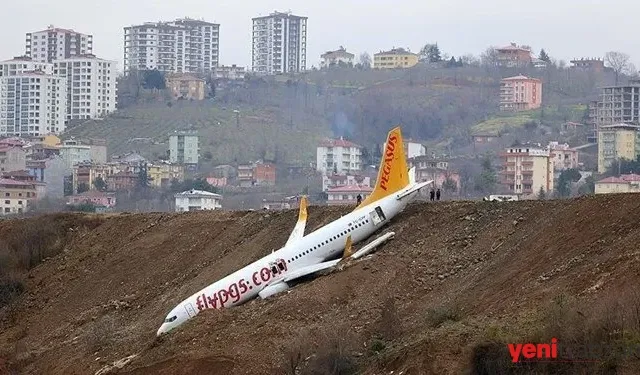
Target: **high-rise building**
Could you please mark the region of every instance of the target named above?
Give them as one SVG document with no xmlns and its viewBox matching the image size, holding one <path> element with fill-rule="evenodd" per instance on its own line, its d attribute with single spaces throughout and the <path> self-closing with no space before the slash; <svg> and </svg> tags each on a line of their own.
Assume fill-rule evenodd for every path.
<svg viewBox="0 0 640 375">
<path fill-rule="evenodd" d="M 523 111 L 540 108 L 542 101 L 542 83 L 540 79 L 526 77 L 521 75 L 502 79 L 500 89 L 500 111 Z"/>
<path fill-rule="evenodd" d="M 636 160 L 640 152 L 640 126 L 621 123 L 620 124 L 606 125 L 600 126 L 598 130 L 598 173 L 605 173 L 614 161 L 622 159 L 632 160 Z"/>
<path fill-rule="evenodd" d="M 293 15 L 289 12 L 285 13 L 275 12 L 267 16 L 253 18 L 252 65 L 252 69 L 255 73 L 267 75 L 283 73 L 300 72 L 306 70 L 307 17 Z"/>
<path fill-rule="evenodd" d="M 68 58 L 74 56 L 86 54 L 91 54 L 93 50 L 93 35 L 84 34 L 68 29 L 57 28 L 51 25 L 45 30 L 26 34 L 26 56 L 31 57 L 34 61 L 47 62 L 52 63 L 54 60 Z"/>
<path fill-rule="evenodd" d="M 186 18 L 168 22 L 150 22 L 124 28 L 124 69 L 125 73 L 135 70 L 151 70 L 156 69 L 163 72 L 172 73 L 207 73 L 217 66 L 219 61 L 219 24 Z"/>
<path fill-rule="evenodd" d="M 549 149 L 531 145 L 522 145 L 508 148 L 504 152 L 500 154 L 503 164 L 502 168 L 500 172 L 501 177 L 500 182 L 504 189 L 511 194 L 515 194 L 530 198 L 537 196 L 541 190 L 546 194 L 554 191 L 554 172 L 553 161 Z"/>
<path fill-rule="evenodd" d="M 53 75 L 53 65 L 46 63 L 38 63 L 23 57 L 0 63 L 0 135 L 33 136 L 41 136 L 52 133 L 57 134 L 65 130 L 66 87 L 66 79 Z"/>
<path fill-rule="evenodd" d="M 66 120 L 101 118 L 116 110 L 117 84 L 116 62 L 97 58 L 93 55 L 84 55 L 54 61 L 54 74 L 65 79 L 67 84 L 66 116 Z"/>
<path fill-rule="evenodd" d="M 34 61 L 34 60 L 27 56 L 19 56 L 9 60 L 0 62 L 0 77 L 5 76 L 14 76 L 26 72 L 36 71 L 38 70 L 43 72 L 46 74 L 53 74 L 53 64 L 45 62 Z"/>
<path fill-rule="evenodd" d="M 177 131 L 169 136 L 170 156 L 170 163 L 187 164 L 198 164 L 199 154 L 199 138 L 197 132 L 191 131 Z"/>
</svg>

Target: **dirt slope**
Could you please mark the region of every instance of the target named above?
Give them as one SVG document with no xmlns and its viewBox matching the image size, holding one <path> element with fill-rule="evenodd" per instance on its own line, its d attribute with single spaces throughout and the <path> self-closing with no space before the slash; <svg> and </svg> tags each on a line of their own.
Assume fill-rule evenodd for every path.
<svg viewBox="0 0 640 375">
<path fill-rule="evenodd" d="M 161 341 L 154 334 L 168 311 L 185 297 L 242 266 L 282 246 L 295 223 L 297 212 L 226 212 L 171 214 L 121 214 L 97 219 L 92 215 L 90 228 L 69 236 L 63 253 L 30 270 L 25 293 L 1 313 L 0 366 L 28 374 L 93 374 L 119 360 L 124 360 L 111 371 L 138 374 L 282 374 L 298 348 L 305 359 L 318 345 L 336 335 L 349 339 L 344 348 L 363 373 L 459 373 L 469 368 L 472 346 L 491 334 L 512 337 L 527 335 L 545 307 L 559 295 L 567 295 L 586 305 L 624 294 L 640 281 L 640 201 L 632 194 L 557 201 L 423 203 L 410 205 L 390 226 L 397 237 L 382 247 L 373 257 L 307 283 L 273 299 L 251 302 L 238 308 L 203 313 Z M 310 207 L 307 233 L 349 211 L 344 208 Z M 19 222 L 0 222 L 0 234 L 11 230 Z M 79 225 L 76 216 L 69 226 Z"/>
</svg>

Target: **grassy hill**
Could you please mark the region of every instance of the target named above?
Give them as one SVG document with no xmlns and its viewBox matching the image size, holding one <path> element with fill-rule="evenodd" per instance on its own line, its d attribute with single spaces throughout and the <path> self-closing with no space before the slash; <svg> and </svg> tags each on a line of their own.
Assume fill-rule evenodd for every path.
<svg viewBox="0 0 640 375">
<path fill-rule="evenodd" d="M 254 106 L 240 105 L 229 107 L 209 101 L 196 102 L 178 101 L 169 106 L 165 102 L 138 104 L 119 111 L 104 120 L 92 120 L 71 129 L 65 134 L 65 138 L 73 136 L 81 138 L 90 137 L 107 139 L 109 155 L 119 154 L 130 151 L 136 151 L 147 157 L 153 158 L 167 153 L 169 133 L 175 130 L 189 128 L 198 129 L 200 136 L 201 157 L 210 151 L 214 163 L 244 162 L 258 158 L 275 159 L 291 162 L 312 160 L 315 155 L 315 145 L 322 138 L 330 135 L 328 124 L 323 118 L 309 114 L 296 117 L 293 123 L 284 109 L 274 107 L 258 108 Z M 239 110 L 238 116 L 233 112 Z"/>
</svg>

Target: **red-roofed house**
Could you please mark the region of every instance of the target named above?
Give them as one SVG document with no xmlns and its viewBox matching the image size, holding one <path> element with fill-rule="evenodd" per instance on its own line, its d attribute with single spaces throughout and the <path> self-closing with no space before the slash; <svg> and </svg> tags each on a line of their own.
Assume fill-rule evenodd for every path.
<svg viewBox="0 0 640 375">
<path fill-rule="evenodd" d="M 515 43 L 511 43 L 510 45 L 496 49 L 497 55 L 497 59 L 500 65 L 510 67 L 521 67 L 526 66 L 531 63 L 533 59 L 530 47 L 526 46 L 519 46 Z"/>
<path fill-rule="evenodd" d="M 362 146 L 341 138 L 339 139 L 328 139 L 321 142 L 317 148 L 317 170 L 325 174 L 344 174 L 362 170 Z"/>
<path fill-rule="evenodd" d="M 328 205 L 355 205 L 357 202 L 357 195 L 360 194 L 363 200 L 367 198 L 372 192 L 373 188 L 367 186 L 351 185 L 346 186 L 338 187 L 327 190 L 328 202 L 327 200 Z"/>
<path fill-rule="evenodd" d="M 595 183 L 595 194 L 622 193 L 636 193 L 640 192 L 640 175 L 636 174 L 624 174 L 617 177 L 610 177 L 600 180 Z"/>
</svg>

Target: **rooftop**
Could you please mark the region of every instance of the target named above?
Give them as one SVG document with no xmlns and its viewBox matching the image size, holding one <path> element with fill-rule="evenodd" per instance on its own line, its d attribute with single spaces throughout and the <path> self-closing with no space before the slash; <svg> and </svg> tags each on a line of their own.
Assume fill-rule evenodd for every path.
<svg viewBox="0 0 640 375">
<path fill-rule="evenodd" d="M 503 78 L 502 81 L 506 81 L 527 80 L 537 81 L 541 82 L 541 80 L 536 78 L 533 78 L 522 75 L 518 75 L 518 76 Z"/>
<path fill-rule="evenodd" d="M 511 42 L 510 45 L 509 45 L 495 49 L 499 51 L 524 51 L 529 52 L 531 51 L 530 47 L 526 46 L 519 46 L 515 43 Z"/>
<path fill-rule="evenodd" d="M 377 55 L 417 55 L 403 48 L 394 48 L 388 51 L 381 51 L 378 53 L 374 54 L 374 56 Z"/>
<path fill-rule="evenodd" d="M 190 190 L 175 194 L 174 197 L 178 198 L 179 197 L 209 197 L 221 199 L 222 197 L 221 195 L 214 193 L 206 191 L 192 189 Z"/>
<path fill-rule="evenodd" d="M 31 183 L 17 180 L 6 178 L 0 178 L 0 185 L 9 186 L 32 186 L 35 184 Z"/>
<path fill-rule="evenodd" d="M 623 174 L 618 177 L 614 177 L 614 176 L 603 179 L 596 182 L 597 183 L 623 183 L 640 182 L 640 175 L 636 174 Z"/>
<path fill-rule="evenodd" d="M 622 123 L 620 124 L 604 125 L 600 126 L 600 129 L 619 129 L 636 130 L 640 130 L 640 126 L 627 124 Z"/>
<path fill-rule="evenodd" d="M 361 146 L 352 142 L 345 140 L 341 137 L 340 139 L 327 139 L 320 142 L 319 147 L 352 147 L 361 148 Z"/>
<path fill-rule="evenodd" d="M 327 193 L 338 193 L 359 192 L 357 193 L 364 192 L 372 192 L 373 188 L 369 186 L 359 185 L 348 185 L 344 186 L 327 189 Z"/>
</svg>

